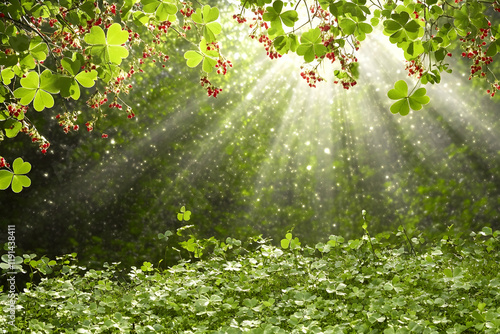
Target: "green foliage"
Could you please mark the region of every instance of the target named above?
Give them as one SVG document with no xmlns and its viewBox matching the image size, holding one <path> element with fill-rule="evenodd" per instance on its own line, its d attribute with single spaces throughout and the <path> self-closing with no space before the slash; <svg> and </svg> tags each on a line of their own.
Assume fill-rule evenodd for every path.
<svg viewBox="0 0 500 334">
<path fill-rule="evenodd" d="M 408 114 L 411 108 L 413 110 L 418 110 L 422 109 L 422 105 L 429 103 L 430 100 L 428 96 L 426 96 L 426 88 L 418 88 L 415 92 L 408 94 L 408 86 L 404 80 L 399 80 L 391 90 L 387 94 L 390 99 L 398 101 L 391 106 L 390 111 L 395 114 L 398 113 L 404 116 Z"/>
<path fill-rule="evenodd" d="M 177 219 L 180 221 L 189 221 L 191 216 L 191 211 L 185 209 L 185 206 L 182 206 L 179 213 L 177 215 Z"/>
<path fill-rule="evenodd" d="M 92 59 L 97 65 L 102 63 L 106 64 L 110 63 L 120 65 L 122 61 L 122 59 L 127 57 L 129 53 L 127 49 L 123 46 L 128 40 L 129 34 L 126 30 L 122 30 L 120 23 L 113 23 L 108 29 L 106 35 L 101 27 L 95 26 L 91 28 L 90 32 L 85 35 L 84 39 L 90 46 L 90 55 L 92 55 Z"/>
<path fill-rule="evenodd" d="M 18 295 L 14 326 L 10 326 L 7 313 L 0 314 L 0 331 L 14 333 L 29 330 L 105 333 L 111 331 L 146 333 L 157 331 L 168 333 L 408 333 L 497 333 L 500 329 L 500 281 L 497 276 L 499 269 L 500 232 L 486 227 L 478 233 L 472 233 L 470 237 L 447 236 L 426 245 L 419 255 L 410 257 L 404 246 L 396 241 L 383 246 L 378 239 L 374 239 L 380 251 L 378 259 L 374 257 L 367 243 L 360 239 L 343 242 L 340 237 L 331 236 L 327 244 L 317 244 L 315 249 L 306 246 L 296 248 L 294 252 L 286 252 L 257 237 L 244 242 L 229 238 L 224 242 L 212 240 L 213 252 L 197 262 L 183 261 L 165 270 L 154 269 L 152 263 L 146 261 L 140 268 L 131 267 L 126 282 L 122 279 L 116 265 L 105 264 L 103 270 L 88 270 L 75 264 L 75 254 L 51 260 L 44 257 L 37 261 L 34 254 L 24 256 L 23 267 L 45 278 L 37 284 L 31 284 Z M 0 304 L 5 308 L 9 307 L 8 293 L 1 293 Z"/>
<path fill-rule="evenodd" d="M 31 180 L 28 176 L 24 175 L 31 171 L 31 164 L 27 162 L 24 162 L 22 158 L 16 158 L 13 163 L 13 170 L 0 170 L 0 190 L 4 190 L 11 186 L 13 192 L 18 193 L 22 191 L 23 187 L 29 187 L 31 184 Z"/>
</svg>

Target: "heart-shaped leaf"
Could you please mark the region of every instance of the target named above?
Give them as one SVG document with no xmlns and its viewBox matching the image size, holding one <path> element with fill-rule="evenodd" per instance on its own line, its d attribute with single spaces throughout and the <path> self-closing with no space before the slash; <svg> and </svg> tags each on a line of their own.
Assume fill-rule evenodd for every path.
<svg viewBox="0 0 500 334">
<path fill-rule="evenodd" d="M 404 80 L 400 80 L 395 83 L 394 89 L 391 89 L 387 94 L 390 99 L 397 100 L 404 98 L 406 98 L 408 94 L 408 87 L 405 81 Z"/>
<path fill-rule="evenodd" d="M 66 57 L 61 60 L 61 64 L 64 69 L 71 75 L 74 76 L 79 72 L 81 67 L 81 63 L 80 60 L 77 59 L 73 60 L 69 58 Z"/>
<path fill-rule="evenodd" d="M 190 67 L 195 67 L 199 65 L 199 64 L 203 59 L 203 55 L 196 51 L 189 50 L 184 54 L 184 58 L 187 59 L 187 65 Z"/>
<path fill-rule="evenodd" d="M 11 187 L 13 192 L 18 193 L 22 191 L 23 189 L 23 187 L 28 187 L 31 185 L 31 181 L 30 178 L 24 175 L 14 175 L 12 179 L 12 185 Z"/>
<path fill-rule="evenodd" d="M 48 52 L 48 48 L 46 44 L 42 39 L 40 36 L 36 36 L 30 40 L 29 51 L 30 53 L 36 60 L 41 61 L 45 60 L 47 56 Z"/>
<path fill-rule="evenodd" d="M 410 109 L 407 98 L 404 98 L 396 102 L 390 107 L 390 111 L 394 114 L 399 113 L 404 116 L 405 115 L 406 115 L 409 113 Z"/>
<path fill-rule="evenodd" d="M 28 173 L 31 169 L 31 164 L 27 162 L 24 162 L 22 158 L 16 158 L 13 163 L 13 169 L 14 173 L 6 170 L 0 170 L 0 190 L 5 190 L 11 185 L 13 192 L 18 193 L 22 191 L 23 187 L 28 187 L 32 184 L 30 178 L 23 174 Z"/>
<path fill-rule="evenodd" d="M 10 69 L 10 67 L 3 69 L 1 72 L 1 76 L 3 84 L 8 85 L 12 82 L 11 81 L 15 76 L 15 74 L 11 67 Z"/>
<path fill-rule="evenodd" d="M 7 119 L 9 120 L 5 121 L 4 126 L 5 135 L 9 138 L 13 138 L 14 137 L 18 134 L 22 127 L 22 123 L 14 119 Z"/>
<path fill-rule="evenodd" d="M 205 57 L 203 61 L 202 67 L 203 71 L 207 72 L 208 73 L 212 72 L 217 62 L 216 60 L 209 57 Z"/>
<path fill-rule="evenodd" d="M 0 190 L 4 190 L 8 188 L 11 184 L 12 180 L 14 174 L 7 170 L 0 170 Z"/>
<path fill-rule="evenodd" d="M 107 63 L 111 62 L 118 65 L 121 64 L 123 58 L 127 57 L 129 53 L 127 49 L 122 45 L 128 40 L 128 32 L 122 29 L 120 23 L 114 23 L 108 28 L 107 35 L 107 39 L 103 30 L 97 26 L 93 26 L 90 32 L 86 34 L 84 39 L 91 47 L 90 53 L 95 57 L 96 62 Z"/>
<path fill-rule="evenodd" d="M 423 104 L 426 104 L 430 102 L 430 98 L 426 95 L 426 89 L 424 88 L 420 88 L 414 92 L 409 98 L 409 102 L 410 106 L 413 110 L 419 110 L 421 109 Z"/>
<path fill-rule="evenodd" d="M 75 78 L 83 87 L 90 88 L 94 86 L 97 79 L 97 71 L 93 70 L 89 71 L 83 71 L 79 73 L 75 76 Z"/>
</svg>

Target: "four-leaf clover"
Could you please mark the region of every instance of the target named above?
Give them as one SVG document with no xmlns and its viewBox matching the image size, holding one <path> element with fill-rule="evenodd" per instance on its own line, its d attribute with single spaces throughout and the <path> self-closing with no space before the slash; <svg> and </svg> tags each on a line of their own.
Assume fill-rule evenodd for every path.
<svg viewBox="0 0 500 334">
<path fill-rule="evenodd" d="M 392 113 L 396 114 L 397 112 L 403 116 L 408 114 L 410 110 L 410 106 L 414 110 L 420 110 L 423 104 L 429 103 L 430 99 L 426 94 L 426 88 L 421 88 L 417 89 L 413 94 L 409 95 L 408 92 L 408 86 L 404 80 L 399 80 L 395 85 L 394 89 L 391 89 L 387 94 L 390 99 L 398 101 L 393 104 L 390 109 Z"/>
</svg>

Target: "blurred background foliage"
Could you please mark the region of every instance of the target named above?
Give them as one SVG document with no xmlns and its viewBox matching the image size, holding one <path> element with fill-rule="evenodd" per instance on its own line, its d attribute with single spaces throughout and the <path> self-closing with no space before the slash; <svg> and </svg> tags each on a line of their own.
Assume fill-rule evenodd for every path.
<svg viewBox="0 0 500 334">
<path fill-rule="evenodd" d="M 81 262 L 98 267 L 104 262 L 120 261 L 127 266 L 163 258 L 165 247 L 155 235 L 181 226 L 175 215 L 183 204 L 193 213 L 191 219 L 198 237 L 241 238 L 261 234 L 278 242 L 289 229 L 305 244 L 323 241 L 330 233 L 355 238 L 362 234 L 362 210 L 367 210 L 371 234 L 395 230 L 401 223 L 413 234 L 417 228 L 429 237 L 438 235 L 453 223 L 457 231 L 477 230 L 486 225 L 500 229 L 500 132 L 498 99 L 491 99 L 459 74 L 469 72 L 466 64 L 455 64 L 455 74 L 443 77 L 444 83 L 435 89 L 428 87 L 431 103 L 423 110 L 404 117 L 391 115 L 386 92 L 396 80 L 405 78 L 402 63 L 393 61 L 387 50 L 379 49 L 380 57 L 373 57 L 376 42 L 366 47 L 367 63 L 360 54 L 361 74 L 358 87 L 346 92 L 326 82 L 313 90 L 300 78 L 296 58 L 269 61 L 258 43 L 250 40 L 244 27 L 228 22 L 236 8 L 217 4 L 228 11 L 222 15 L 226 38 L 221 43 L 235 67 L 217 84 L 224 91 L 214 100 L 200 87 L 198 70 L 186 68 L 182 54 L 191 47 L 185 42 L 172 39 L 171 45 L 164 45 L 170 58 L 166 70 L 148 61 L 144 73 L 135 76 L 134 88 L 125 101 L 133 107 L 136 117 L 130 121 L 124 112 L 110 111 L 94 132 L 63 133 L 53 122 L 58 109 L 30 114 L 52 144 L 49 154 L 43 155 L 25 138 L 1 142 L 2 155 L 9 160 L 21 156 L 32 164 L 32 185 L 17 195 L 8 190 L 0 192 L 2 226 L 16 225 L 17 254 L 32 252 L 51 257 L 76 251 Z M 81 101 L 66 101 L 67 106 L 85 113 L 86 107 Z M 173 264 L 180 255 L 170 249 L 167 256 Z"/>
</svg>

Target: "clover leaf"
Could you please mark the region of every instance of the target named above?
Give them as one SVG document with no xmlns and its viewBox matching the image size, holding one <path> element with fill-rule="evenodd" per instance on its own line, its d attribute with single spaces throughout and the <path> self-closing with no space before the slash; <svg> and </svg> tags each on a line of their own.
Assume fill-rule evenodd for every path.
<svg viewBox="0 0 500 334">
<path fill-rule="evenodd" d="M 189 221 L 190 219 L 191 213 L 192 212 L 185 209 L 185 206 L 182 206 L 180 210 L 180 213 L 177 214 L 177 219 L 180 221 Z"/>
<path fill-rule="evenodd" d="M 207 40 L 203 38 L 198 46 L 200 51 L 196 51 L 190 50 L 185 53 L 184 57 L 187 61 L 187 65 L 190 67 L 195 67 L 199 65 L 199 63 L 203 61 L 202 70 L 208 73 L 210 73 L 218 62 L 212 57 L 218 57 L 219 55 L 218 51 L 210 49 L 207 44 Z"/>
<path fill-rule="evenodd" d="M 215 36 L 221 33 L 222 29 L 221 25 L 217 22 L 215 22 L 219 17 L 219 9 L 215 7 L 211 7 L 208 5 L 206 5 L 202 8 L 198 8 L 195 13 L 193 13 L 191 17 L 195 23 L 204 25 L 203 30 L 203 35 L 207 42 L 212 42 L 216 40 Z"/>
<path fill-rule="evenodd" d="M 169 1 L 161 0 L 140 0 L 143 5 L 143 9 L 145 13 L 154 13 L 157 20 L 162 21 L 167 21 L 174 22 L 176 18 L 175 14 L 177 13 L 177 6 Z"/>
<path fill-rule="evenodd" d="M 129 53 L 127 49 L 122 45 L 126 43 L 129 37 L 129 33 L 125 30 L 122 30 L 120 23 L 114 23 L 108 28 L 106 37 L 103 30 L 98 26 L 93 26 L 90 32 L 86 34 L 84 38 L 85 42 L 91 45 L 90 54 L 95 57 L 94 60 L 97 63 L 113 63 L 117 65 L 121 64 L 123 58 L 127 57 Z"/>
<path fill-rule="evenodd" d="M 24 78 L 21 78 L 20 82 L 22 87 L 19 88 L 14 91 L 14 95 L 16 98 L 20 98 L 20 104 L 27 105 L 33 101 L 34 110 L 41 111 L 46 108 L 50 108 L 54 106 L 54 100 L 51 94 L 55 94 L 59 92 L 57 84 L 59 77 L 52 74 L 50 70 L 45 70 L 40 76 L 34 71 L 29 72 Z"/>
<path fill-rule="evenodd" d="M 4 124 L 4 128 L 5 134 L 8 138 L 12 138 L 16 136 L 18 134 L 22 127 L 22 123 L 15 119 L 9 118 L 11 119 L 6 120 Z"/>
<path fill-rule="evenodd" d="M 391 89 L 387 94 L 390 99 L 398 101 L 393 104 L 390 108 L 391 112 L 395 114 L 398 113 L 404 116 L 408 114 L 410 110 L 410 108 L 414 110 L 420 110 L 423 104 L 429 103 L 430 99 L 426 94 L 426 88 L 421 88 L 417 89 L 412 95 L 408 96 L 408 86 L 404 80 L 400 80 L 395 83 L 394 89 Z"/>
<path fill-rule="evenodd" d="M 288 232 L 285 236 L 285 239 L 282 239 L 280 243 L 282 248 L 286 249 L 290 247 L 292 250 L 300 247 L 301 244 L 298 238 L 297 237 L 293 238 L 292 233 Z"/>
<path fill-rule="evenodd" d="M 288 27 L 294 27 L 294 23 L 298 21 L 298 14 L 295 10 L 291 10 L 282 12 L 283 6 L 283 2 L 279 0 L 273 3 L 272 7 L 267 7 L 266 11 L 263 15 L 263 20 L 271 22 L 271 27 L 273 30 L 269 33 L 272 35 L 277 35 L 283 32 L 282 25 L 283 24 Z"/>
<path fill-rule="evenodd" d="M 80 96 L 80 88 L 78 83 L 85 88 L 89 88 L 93 87 L 97 78 L 97 71 L 93 70 L 87 71 L 83 71 L 79 72 L 82 64 L 84 63 L 83 56 L 75 53 L 72 59 L 68 58 L 64 58 L 60 61 L 62 66 L 72 77 L 63 77 L 61 85 L 61 96 L 66 97 L 71 97 L 75 100 L 78 100 Z"/>
<path fill-rule="evenodd" d="M 184 54 L 184 58 L 187 59 L 187 65 L 190 67 L 196 67 L 202 61 L 204 57 L 200 52 L 196 51 L 189 50 Z"/>
<path fill-rule="evenodd" d="M 283 55 L 284 54 L 285 54 L 289 51 L 295 52 L 296 51 L 299 44 L 299 42 L 298 37 L 294 34 L 291 33 L 287 35 L 278 36 L 273 42 L 273 44 L 278 52 Z"/>
<path fill-rule="evenodd" d="M 297 49 L 297 54 L 304 56 L 304 60 L 307 62 L 311 62 L 317 57 L 321 57 L 326 53 L 327 49 L 322 43 L 322 40 L 320 35 L 321 33 L 319 28 L 314 28 L 302 34 L 301 39 L 301 43 Z"/>
<path fill-rule="evenodd" d="M 396 44 L 408 54 L 413 56 L 417 54 L 420 54 L 423 49 L 420 41 L 420 45 L 416 45 L 411 42 L 423 36 L 424 30 L 418 20 L 410 20 L 410 17 L 408 13 L 404 11 L 400 13 L 395 13 L 391 15 L 391 19 L 384 21 L 384 34 L 388 36 L 391 43 Z"/>
<path fill-rule="evenodd" d="M 28 187 L 31 185 L 31 181 L 29 177 L 23 174 L 28 173 L 31 169 L 31 164 L 28 162 L 24 162 L 22 158 L 16 158 L 12 164 L 13 172 L 6 170 L 0 170 L 0 190 L 4 190 L 11 186 L 13 192 L 18 193 L 22 191 L 23 187 Z"/>
<path fill-rule="evenodd" d="M 35 36 L 35 37 L 31 39 L 29 46 L 29 51 L 30 53 L 36 60 L 41 61 L 45 60 L 47 56 L 48 52 L 48 48 L 46 44 L 42 39 L 40 36 Z"/>
</svg>

